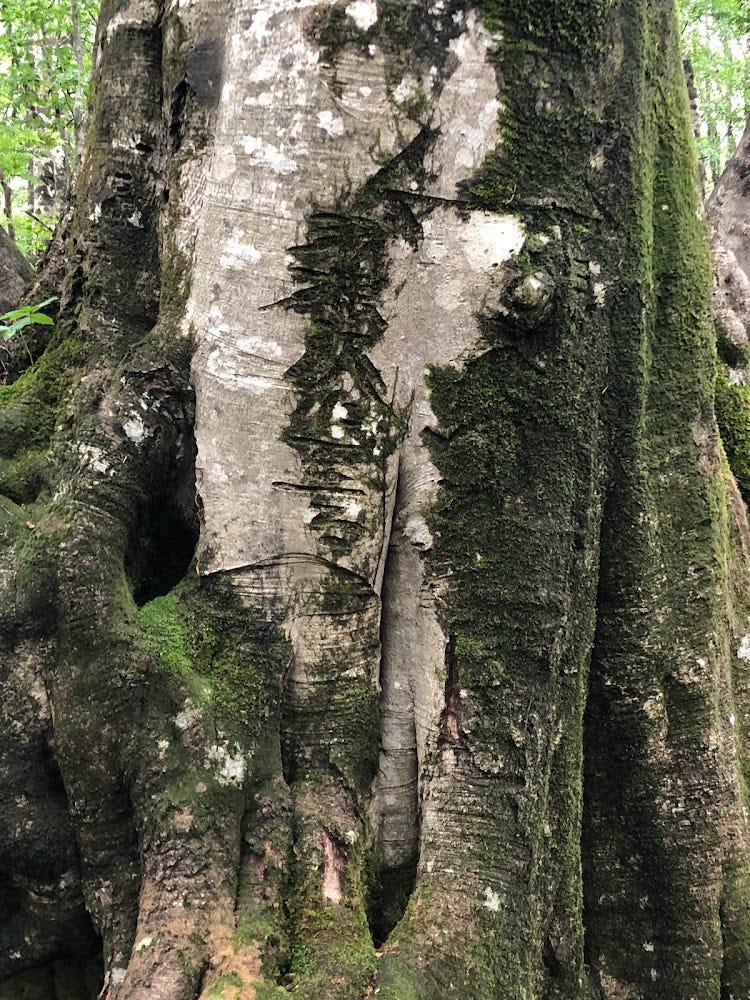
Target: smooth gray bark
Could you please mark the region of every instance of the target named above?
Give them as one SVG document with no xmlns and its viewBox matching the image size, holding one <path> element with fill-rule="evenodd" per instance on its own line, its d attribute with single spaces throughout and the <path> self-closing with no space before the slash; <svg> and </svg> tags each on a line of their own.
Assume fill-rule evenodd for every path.
<svg viewBox="0 0 750 1000">
<path fill-rule="evenodd" d="M 39 364 L 3 391 L 4 451 L 0 452 L 0 615 L 2 643 L 0 889 L 0 991 L 50 1000 L 102 991 L 107 1000 L 261 1000 L 287 992 L 308 1000 L 498 1000 L 742 997 L 750 992 L 747 810 L 742 779 L 750 720 L 746 515 L 721 451 L 713 409 L 715 363 L 706 244 L 694 191 L 688 113 L 671 2 L 502 3 L 246 0 L 107 0 L 98 33 L 92 116 L 67 246 L 59 325 Z"/>
</svg>

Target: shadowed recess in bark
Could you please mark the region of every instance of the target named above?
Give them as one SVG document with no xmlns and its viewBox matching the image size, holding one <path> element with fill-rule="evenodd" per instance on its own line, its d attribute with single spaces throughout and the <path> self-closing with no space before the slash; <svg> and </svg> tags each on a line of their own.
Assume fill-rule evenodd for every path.
<svg viewBox="0 0 750 1000">
<path fill-rule="evenodd" d="M 383 866 L 376 870 L 369 891 L 367 913 L 369 925 L 375 947 L 380 948 L 387 942 L 390 935 L 403 917 L 415 885 L 418 860 L 416 853 L 413 858 L 399 865 L 393 866 Z"/>
<path fill-rule="evenodd" d="M 91 957 L 86 960 L 73 959 L 61 957 L 35 968 L 17 975 L 0 985 L 0 1000 L 93 1000 L 101 996 L 100 987 L 102 979 L 102 964 L 100 956 L 92 952 Z"/>
<path fill-rule="evenodd" d="M 132 538 L 125 556 L 125 570 L 131 584 L 135 603 L 140 607 L 158 597 L 168 594 L 185 576 L 193 560 L 200 533 L 199 500 L 195 484 L 195 465 L 196 447 L 191 428 L 186 428 L 177 441 L 173 460 L 165 465 L 166 474 L 162 482 L 149 492 L 136 535 Z"/>
<path fill-rule="evenodd" d="M 37 745 L 37 752 L 28 752 L 25 768 L 16 767 L 14 771 L 18 781 L 13 807 L 5 809 L 0 825 L 0 975 L 7 974 L 7 969 L 21 969 L 0 985 L 0 1000 L 90 1000 L 97 995 L 102 977 L 101 941 L 85 908 L 81 886 L 78 853 L 68 822 L 68 800 L 56 762 L 47 745 Z M 27 829 L 21 837 L 13 826 L 23 815 Z M 7 865 L 12 873 L 1 870 Z"/>
</svg>

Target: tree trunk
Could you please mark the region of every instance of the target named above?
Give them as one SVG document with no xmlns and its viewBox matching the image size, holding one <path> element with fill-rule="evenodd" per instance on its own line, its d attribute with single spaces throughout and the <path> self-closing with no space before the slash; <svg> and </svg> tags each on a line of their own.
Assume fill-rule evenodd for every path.
<svg viewBox="0 0 750 1000">
<path fill-rule="evenodd" d="M 32 269 L 14 242 L 11 235 L 4 229 L 0 227 L 0 313 L 4 313 L 17 307 L 32 278 Z"/>
<path fill-rule="evenodd" d="M 707 214 L 710 226 L 716 284 L 715 305 L 715 319 L 719 334 L 720 349 L 724 341 L 729 341 L 741 350 L 750 340 L 750 184 L 747 178 L 750 173 L 750 121 L 744 134 L 719 183 L 712 193 L 707 205 Z"/>
<path fill-rule="evenodd" d="M 750 880 L 744 776 L 750 719 L 747 516 L 716 432 L 709 261 L 697 204 L 689 112 L 671 2 L 657 0 L 355 2 L 105 0 L 98 36 L 94 96 L 56 333 L 38 364 L 0 392 L 0 610 L 3 642 L 0 997 L 90 997 L 137 1000 L 282 997 L 383 1000 L 743 997 L 750 995 Z"/>
</svg>

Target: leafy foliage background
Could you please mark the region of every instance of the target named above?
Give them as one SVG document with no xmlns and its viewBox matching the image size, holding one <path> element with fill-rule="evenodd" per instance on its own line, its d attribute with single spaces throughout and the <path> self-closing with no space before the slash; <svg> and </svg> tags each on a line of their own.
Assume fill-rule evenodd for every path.
<svg viewBox="0 0 750 1000">
<path fill-rule="evenodd" d="M 71 182 L 85 114 L 86 92 L 91 69 L 91 57 L 100 0 L 0 0 L 0 177 L 3 199 L 0 209 L 0 219 L 26 255 L 35 258 L 43 248 Z"/>
<path fill-rule="evenodd" d="M 698 97 L 699 132 L 697 139 L 707 195 L 715 185 L 740 138 L 750 115 L 750 2 L 746 0 L 678 0 L 678 13 L 684 57 L 689 63 Z"/>
</svg>

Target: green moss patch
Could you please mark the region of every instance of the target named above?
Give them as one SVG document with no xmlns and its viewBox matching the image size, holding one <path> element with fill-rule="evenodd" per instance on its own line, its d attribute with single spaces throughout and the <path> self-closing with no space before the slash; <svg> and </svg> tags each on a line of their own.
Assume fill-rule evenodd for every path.
<svg viewBox="0 0 750 1000">
<path fill-rule="evenodd" d="M 140 612 L 144 642 L 157 667 L 180 682 L 198 705 L 211 705 L 220 719 L 259 735 L 278 706 L 281 678 L 290 656 L 287 642 L 275 626 L 264 621 L 255 613 L 244 607 L 230 588 L 207 580 L 196 579 L 145 605 Z"/>
<path fill-rule="evenodd" d="M 87 350 L 74 338 L 64 339 L 58 337 L 48 348 L 39 360 L 10 385 L 0 387 L 0 492 L 19 503 L 31 503 L 47 483 L 49 473 L 46 451 L 62 412 L 62 407 L 69 390 L 81 373 Z"/>
<path fill-rule="evenodd" d="M 590 56 L 602 47 L 605 15 L 612 4 L 611 0 L 555 0 L 480 0 L 478 5 L 482 11 L 487 26 L 492 30 L 503 32 L 514 48 L 528 48 L 534 46 L 554 50 L 562 59 Z"/>
<path fill-rule="evenodd" d="M 750 498 L 750 387 L 746 384 L 734 384 L 730 382 L 724 366 L 720 364 L 717 368 L 715 409 L 721 437 L 731 469 L 745 498 Z"/>
</svg>

